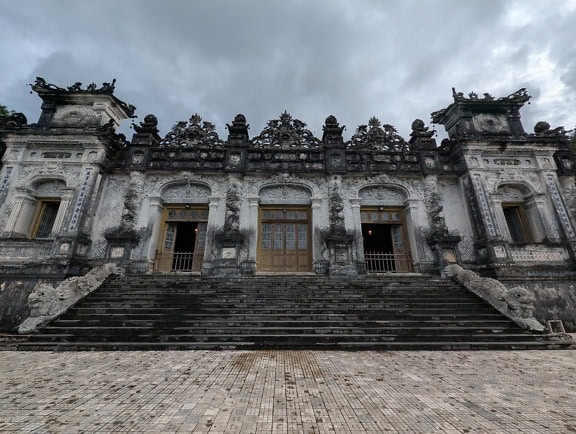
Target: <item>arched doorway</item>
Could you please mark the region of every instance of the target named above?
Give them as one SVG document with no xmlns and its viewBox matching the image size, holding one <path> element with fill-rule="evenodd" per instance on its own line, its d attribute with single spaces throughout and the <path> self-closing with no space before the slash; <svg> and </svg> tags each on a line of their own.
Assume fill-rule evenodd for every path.
<svg viewBox="0 0 576 434">
<path fill-rule="evenodd" d="M 361 212 L 361 221 L 364 250 L 364 257 L 367 272 L 407 272 L 412 271 L 412 263 L 406 230 L 405 217 L 403 209 L 384 207 L 362 207 Z"/>
<path fill-rule="evenodd" d="M 197 272 L 201 271 L 205 248 L 208 216 L 208 206 L 173 205 L 168 207 L 163 211 L 161 239 L 156 265 L 156 271 L 168 271 Z"/>
<path fill-rule="evenodd" d="M 161 196 L 163 205 L 155 264 L 155 271 L 166 272 L 174 271 L 185 272 L 201 272 L 205 251 L 209 212 L 208 200 L 211 191 L 208 186 L 189 182 L 185 184 L 180 183 L 168 185 L 162 191 Z"/>
<path fill-rule="evenodd" d="M 382 272 L 411 272 L 413 268 L 413 263 L 408 236 L 407 223 L 405 208 L 407 194 L 403 188 L 393 185 L 377 185 L 366 187 L 360 190 L 359 195 L 361 204 L 360 209 L 360 217 L 363 251 L 362 251 L 367 272 L 377 273 Z"/>
</svg>

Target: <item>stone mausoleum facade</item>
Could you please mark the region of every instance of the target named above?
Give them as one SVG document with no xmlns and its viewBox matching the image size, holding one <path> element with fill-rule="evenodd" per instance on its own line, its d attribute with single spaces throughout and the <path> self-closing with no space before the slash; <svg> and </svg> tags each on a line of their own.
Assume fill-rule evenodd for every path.
<svg viewBox="0 0 576 434">
<path fill-rule="evenodd" d="M 540 122 L 528 133 L 521 123 L 519 110 L 530 98 L 524 88 L 504 98 L 454 92 L 449 106 L 432 114 L 432 123 L 444 125 L 449 137 L 438 144 L 424 121 L 414 120 L 409 140 L 402 138 L 393 127 L 374 118 L 356 128 L 350 140 L 343 140 L 343 127 L 334 116 L 326 117 L 322 137 L 315 137 L 305 123 L 284 112 L 256 135 L 250 135 L 246 118 L 239 113 L 227 127 L 228 137 L 219 137 L 213 124 L 197 115 L 176 124 L 164 138 L 159 135 L 156 116 L 148 115 L 133 125 L 135 132 L 130 141 L 115 131 L 123 119 L 135 117 L 135 108 L 113 96 L 115 82 L 84 87 L 79 83 L 63 89 L 38 78 L 31 88 L 43 101 L 39 122 L 30 124 L 22 113 L 0 118 L 1 163 L 0 178 L 0 272 L 4 275 L 66 276 L 80 274 L 102 263 L 116 262 L 134 273 L 191 272 L 214 276 L 247 276 L 263 273 L 307 273 L 354 276 L 376 273 L 441 273 L 444 266 L 452 262 L 512 284 L 519 282 L 543 294 L 542 302 L 568 320 L 576 315 L 574 288 L 576 256 L 576 159 L 563 128 Z"/>
</svg>

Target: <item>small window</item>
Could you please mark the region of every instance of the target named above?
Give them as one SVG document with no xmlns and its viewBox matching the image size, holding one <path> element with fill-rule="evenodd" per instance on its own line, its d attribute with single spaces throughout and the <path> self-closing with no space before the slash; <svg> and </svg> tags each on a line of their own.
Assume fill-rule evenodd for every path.
<svg viewBox="0 0 576 434">
<path fill-rule="evenodd" d="M 60 205 L 60 201 L 41 201 L 39 204 L 37 218 L 36 218 L 32 233 L 32 238 L 49 238 L 52 233 Z"/>
<path fill-rule="evenodd" d="M 526 213 L 524 207 L 519 204 L 509 204 L 507 205 L 503 205 L 503 210 L 511 238 L 513 243 L 527 243 L 533 241 Z"/>
</svg>

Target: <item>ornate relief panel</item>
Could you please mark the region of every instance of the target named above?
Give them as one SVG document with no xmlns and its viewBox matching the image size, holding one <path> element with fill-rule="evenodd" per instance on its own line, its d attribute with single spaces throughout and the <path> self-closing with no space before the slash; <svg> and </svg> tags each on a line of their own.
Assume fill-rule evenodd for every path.
<svg viewBox="0 0 576 434">
<path fill-rule="evenodd" d="M 207 203 L 211 194 L 211 191 L 209 187 L 201 184 L 188 183 L 186 184 L 182 184 L 170 185 L 164 188 L 161 194 L 162 199 L 167 203 Z"/>
<path fill-rule="evenodd" d="M 388 205 L 396 205 L 403 206 L 408 196 L 398 187 L 394 186 L 385 186 L 381 185 L 379 186 L 371 186 L 363 188 L 359 191 L 359 197 L 361 200 L 362 204 L 375 204 L 382 203 Z"/>
<path fill-rule="evenodd" d="M 33 187 L 37 194 L 37 195 L 46 197 L 53 196 L 59 196 L 66 187 L 66 183 L 62 180 L 52 179 L 53 180 L 38 181 L 33 183 Z"/>
<path fill-rule="evenodd" d="M 550 192 L 552 200 L 560 221 L 563 227 L 566 234 L 569 238 L 574 238 L 576 235 L 576 233 L 573 227 L 563 202 L 555 181 L 554 176 L 548 175 L 546 178 L 546 183 Z"/>
<path fill-rule="evenodd" d="M 496 191 L 496 194 L 502 198 L 502 201 L 509 202 L 522 202 L 530 193 L 529 189 L 525 186 L 505 184 L 499 186 Z"/>
<path fill-rule="evenodd" d="M 492 217 L 488 202 L 488 198 L 480 175 L 473 175 L 471 179 L 478 199 L 479 208 L 485 223 L 486 231 L 489 237 L 496 237 L 496 225 Z"/>
<path fill-rule="evenodd" d="M 285 184 L 286 185 L 280 185 L 266 186 L 261 189 L 259 193 L 259 196 L 262 202 L 279 203 L 306 203 L 310 201 L 312 194 L 310 190 L 306 187 L 302 186 Z"/>
</svg>

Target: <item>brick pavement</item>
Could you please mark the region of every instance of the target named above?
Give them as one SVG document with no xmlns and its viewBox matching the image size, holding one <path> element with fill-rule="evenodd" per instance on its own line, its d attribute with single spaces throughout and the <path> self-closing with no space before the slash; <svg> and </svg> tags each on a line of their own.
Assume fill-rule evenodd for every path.
<svg viewBox="0 0 576 434">
<path fill-rule="evenodd" d="M 90 352 L 64 353 L 0 351 L 0 432 L 69 433 L 171 433 L 175 432 L 228 433 L 337 433 L 391 432 L 410 433 L 565 433 L 576 432 L 576 351 L 456 352 L 391 352 L 247 351 L 133 352 Z"/>
</svg>

